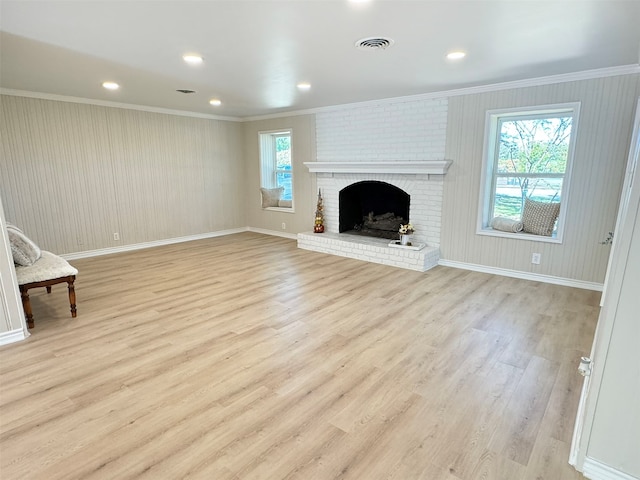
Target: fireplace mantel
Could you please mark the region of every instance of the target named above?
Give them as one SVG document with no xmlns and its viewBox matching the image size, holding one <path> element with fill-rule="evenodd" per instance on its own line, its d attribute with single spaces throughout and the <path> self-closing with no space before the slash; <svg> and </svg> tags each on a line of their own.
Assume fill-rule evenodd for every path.
<svg viewBox="0 0 640 480">
<path fill-rule="evenodd" d="M 412 174 L 445 175 L 451 163 L 451 160 L 427 160 L 425 161 L 359 161 L 337 162 L 330 161 L 308 162 L 304 162 L 311 173 L 375 173 L 398 174 Z"/>
</svg>

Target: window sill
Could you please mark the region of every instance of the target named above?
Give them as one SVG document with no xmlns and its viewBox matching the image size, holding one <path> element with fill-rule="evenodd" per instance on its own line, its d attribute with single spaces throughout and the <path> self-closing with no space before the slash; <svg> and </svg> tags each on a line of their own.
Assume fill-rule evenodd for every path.
<svg viewBox="0 0 640 480">
<path fill-rule="evenodd" d="M 552 236 L 550 237 L 526 233 L 521 232 L 513 233 L 496 230 L 489 228 L 485 228 L 477 230 L 476 234 L 481 235 L 520 240 L 524 240 L 548 243 L 562 244 L 562 238 L 557 236 Z"/>
<path fill-rule="evenodd" d="M 287 213 L 295 213 L 295 211 L 293 207 L 265 207 L 267 208 L 263 208 L 263 210 L 268 211 L 273 211 Z"/>
</svg>

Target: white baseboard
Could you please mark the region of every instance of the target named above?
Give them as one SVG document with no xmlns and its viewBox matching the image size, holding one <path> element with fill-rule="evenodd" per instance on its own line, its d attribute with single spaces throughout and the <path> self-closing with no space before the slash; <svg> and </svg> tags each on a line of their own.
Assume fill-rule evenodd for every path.
<svg viewBox="0 0 640 480">
<path fill-rule="evenodd" d="M 639 478 L 632 476 L 600 462 L 589 457 L 586 457 L 583 466 L 583 475 L 590 480 L 640 480 Z"/>
<path fill-rule="evenodd" d="M 24 340 L 30 335 L 22 329 L 16 329 L 9 331 L 0 333 L 0 346 L 9 344 Z"/>
<path fill-rule="evenodd" d="M 297 238 L 297 234 L 271 230 L 252 227 L 248 227 L 248 231 L 269 235 L 282 237 L 296 240 Z"/>
<path fill-rule="evenodd" d="M 239 233 L 249 231 L 249 227 L 241 227 L 243 228 L 231 229 L 188 236 L 172 238 L 149 242 L 127 245 L 119 247 L 114 247 L 59 255 L 67 260 L 71 260 L 91 257 L 110 254 L 130 251 L 160 246 L 215 237 Z"/>
<path fill-rule="evenodd" d="M 599 291 L 603 291 L 603 284 L 594 282 L 588 282 L 584 281 L 533 273 L 480 265 L 441 259 L 440 258 L 439 265 L 475 271 L 492 274 L 516 278 L 572 287 L 590 290 Z"/>
</svg>

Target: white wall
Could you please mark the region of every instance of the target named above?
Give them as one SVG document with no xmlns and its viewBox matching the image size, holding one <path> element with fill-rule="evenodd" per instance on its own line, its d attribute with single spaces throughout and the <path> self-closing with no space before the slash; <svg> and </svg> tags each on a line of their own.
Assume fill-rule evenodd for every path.
<svg viewBox="0 0 640 480">
<path fill-rule="evenodd" d="M 316 161 L 316 132 L 314 115 L 300 115 L 298 116 L 284 117 L 248 122 L 244 123 L 244 142 L 246 169 L 246 176 L 238 186 L 246 197 L 246 209 L 248 224 L 252 228 L 291 235 L 312 230 L 313 226 L 317 193 L 315 179 L 305 166 L 304 162 Z M 292 144 L 294 208 L 292 212 L 275 211 L 262 209 L 261 205 L 260 184 L 260 167 L 259 132 L 290 128 L 292 132 Z M 285 228 L 281 228 L 284 222 Z"/>
<path fill-rule="evenodd" d="M 610 247 L 601 244 L 609 231 L 613 230 L 631 135 L 634 108 L 640 89 L 640 74 L 612 77 L 490 92 L 449 98 L 446 155 L 453 163 L 445 177 L 442 222 L 441 258 L 452 261 L 574 280 L 597 285 L 603 283 Z M 476 230 L 486 111 L 491 109 L 532 106 L 577 101 L 582 103 L 576 141 L 571 190 L 566 202 L 567 213 L 563 245 L 477 235 Z M 535 252 L 543 254 L 541 265 L 531 265 L 531 255 Z"/>
<path fill-rule="evenodd" d="M 634 229 L 627 259 L 615 315 L 615 320 L 606 359 L 601 359 L 605 364 L 586 455 L 602 464 L 615 467 L 619 471 L 640 479 L 640 361 L 638 357 L 638 348 L 640 344 L 640 323 L 638 313 L 640 306 L 638 295 L 640 291 L 640 210 L 636 205 L 636 214 L 633 225 L 628 226 Z M 617 296 L 612 294 L 609 298 Z"/>
<path fill-rule="evenodd" d="M 444 160 L 445 150 L 447 115 L 447 98 L 431 100 L 407 100 L 377 105 L 349 106 L 330 111 L 316 114 L 317 157 L 318 161 L 381 161 Z"/>
<path fill-rule="evenodd" d="M 640 283 L 640 179 L 637 168 L 640 164 L 640 99 L 638 99 L 634 132 L 617 221 L 612 255 L 610 259 L 601 311 L 591 354 L 592 366 L 591 374 L 585 380 L 581 407 L 574 436 L 574 462 L 588 478 L 597 479 L 640 478 L 640 398 L 640 362 L 638 358 L 638 346 L 640 342 L 640 324 L 638 318 Z"/>
<path fill-rule="evenodd" d="M 0 192 L 8 220 L 18 225 L 43 248 L 61 254 L 110 248 L 245 227 L 245 193 L 239 188 L 245 176 L 241 123 L 144 112 L 132 110 L 2 95 L 0 99 Z M 120 241 L 113 240 L 114 231 L 120 234 Z"/>
</svg>

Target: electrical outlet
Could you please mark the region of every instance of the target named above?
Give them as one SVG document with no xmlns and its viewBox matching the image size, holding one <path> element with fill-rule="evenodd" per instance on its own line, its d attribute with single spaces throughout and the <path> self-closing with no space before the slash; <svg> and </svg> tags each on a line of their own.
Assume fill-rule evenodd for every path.
<svg viewBox="0 0 640 480">
<path fill-rule="evenodd" d="M 286 223 L 284 222 L 283 221 L 281 225 L 282 229 L 282 230 L 286 230 Z"/>
<path fill-rule="evenodd" d="M 539 253 L 533 253 L 531 259 L 531 263 L 534 264 L 539 265 L 541 261 L 541 254 Z"/>
<path fill-rule="evenodd" d="M 113 234 L 113 240 L 115 241 L 119 241 L 120 239 L 119 233 L 115 232 Z"/>
</svg>

